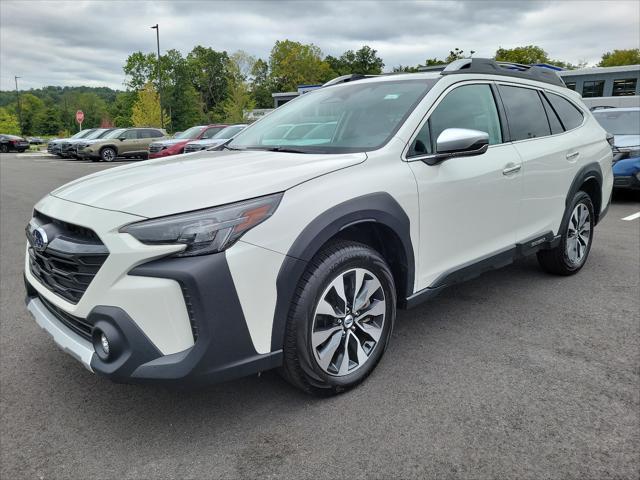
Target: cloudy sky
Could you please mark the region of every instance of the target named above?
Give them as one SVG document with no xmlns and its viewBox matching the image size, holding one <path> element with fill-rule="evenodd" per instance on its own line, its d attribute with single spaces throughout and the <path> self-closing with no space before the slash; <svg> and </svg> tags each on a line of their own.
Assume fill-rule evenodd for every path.
<svg viewBox="0 0 640 480">
<path fill-rule="evenodd" d="M 54 1 L 0 0 L 0 90 L 14 89 L 13 75 L 20 75 L 20 89 L 50 85 L 80 85 L 122 87 L 124 77 L 122 66 L 127 56 L 135 51 L 155 52 L 155 32 L 148 27 L 160 23 L 162 50 L 177 48 L 185 54 L 198 44 L 230 52 L 240 49 L 266 59 L 275 40 L 284 38 L 318 45 L 325 54 L 339 55 L 346 49 L 356 49 L 365 43 L 377 49 L 388 70 L 397 64 L 412 65 L 424 62 L 426 58 L 443 57 L 454 47 L 478 52 L 474 56 L 492 56 L 497 48 L 531 44 L 542 46 L 551 57 L 574 63 L 586 61 L 592 64 L 598 61 L 603 52 L 618 48 L 638 48 L 640 41 L 640 3 L 636 0 L 580 1 L 490 1 L 478 0 L 456 1 L 295 1 L 115 1 Z"/>
</svg>

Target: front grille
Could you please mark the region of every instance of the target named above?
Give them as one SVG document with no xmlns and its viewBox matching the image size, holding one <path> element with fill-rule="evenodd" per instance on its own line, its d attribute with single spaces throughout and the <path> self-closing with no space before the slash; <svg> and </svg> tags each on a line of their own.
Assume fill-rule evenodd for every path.
<svg viewBox="0 0 640 480">
<path fill-rule="evenodd" d="M 78 302 L 108 256 L 108 250 L 93 231 L 87 228 L 53 219 L 35 211 L 34 217 L 27 228 L 27 236 L 29 243 L 30 271 L 47 288 L 64 299 L 74 304 Z M 34 235 L 38 227 L 45 231 L 49 243 L 39 249 Z"/>
<path fill-rule="evenodd" d="M 189 153 L 202 150 L 206 148 L 199 145 L 186 145 L 184 149 L 184 153 Z"/>
<path fill-rule="evenodd" d="M 156 153 L 160 152 L 163 148 L 163 146 L 159 145 L 152 145 L 154 144 L 150 145 L 149 150 L 150 153 Z"/>
<path fill-rule="evenodd" d="M 93 326 L 85 319 L 71 315 L 53 304 L 40 295 L 37 295 L 39 299 L 50 312 L 53 316 L 70 329 L 85 339 L 91 342 L 92 336 L 92 330 Z"/>
</svg>

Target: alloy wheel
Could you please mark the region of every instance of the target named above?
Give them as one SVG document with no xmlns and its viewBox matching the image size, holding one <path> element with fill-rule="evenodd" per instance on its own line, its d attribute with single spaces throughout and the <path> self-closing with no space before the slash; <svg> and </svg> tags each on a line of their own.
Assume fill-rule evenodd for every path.
<svg viewBox="0 0 640 480">
<path fill-rule="evenodd" d="M 583 203 L 579 203 L 573 211 L 570 218 L 567 232 L 566 249 L 566 255 L 570 262 L 575 266 L 580 265 L 586 256 L 591 236 L 591 229 L 590 214 L 587 206 Z"/>
<path fill-rule="evenodd" d="M 381 339 L 386 318 L 386 301 L 381 282 L 371 271 L 361 268 L 354 268 L 341 273 L 326 288 L 316 306 L 311 334 L 311 343 L 317 364 L 326 373 L 333 376 L 345 376 L 360 368 L 368 361 Z"/>
<path fill-rule="evenodd" d="M 115 153 L 112 149 L 108 148 L 103 150 L 102 155 L 103 160 L 109 162 L 113 161 L 115 158 Z"/>
</svg>

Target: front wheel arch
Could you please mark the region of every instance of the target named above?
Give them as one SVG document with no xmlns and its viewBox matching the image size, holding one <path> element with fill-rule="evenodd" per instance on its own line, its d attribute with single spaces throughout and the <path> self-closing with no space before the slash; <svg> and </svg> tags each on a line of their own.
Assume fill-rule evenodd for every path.
<svg viewBox="0 0 640 480">
<path fill-rule="evenodd" d="M 271 347 L 272 351 L 281 349 L 284 342 L 286 320 L 295 291 L 309 261 L 330 242 L 337 239 L 357 241 L 376 249 L 375 245 L 361 238 L 353 238 L 354 232 L 368 224 L 375 224 L 377 231 L 385 231 L 398 240 L 397 248 L 403 250 L 400 258 L 404 258 L 405 267 L 403 273 L 404 277 L 400 279 L 396 276 L 396 284 L 403 288 L 397 291 L 398 302 L 401 306 L 405 298 L 413 294 L 415 271 L 415 259 L 410 233 L 410 220 L 403 208 L 391 195 L 385 192 L 378 192 L 357 197 L 330 208 L 310 222 L 295 240 L 288 252 L 278 274 L 276 283 L 277 295 L 272 331 Z"/>
</svg>

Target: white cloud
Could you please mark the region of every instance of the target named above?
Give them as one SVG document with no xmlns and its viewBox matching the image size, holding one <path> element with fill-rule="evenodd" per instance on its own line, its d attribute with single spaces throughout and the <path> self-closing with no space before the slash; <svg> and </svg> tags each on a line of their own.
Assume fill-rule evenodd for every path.
<svg viewBox="0 0 640 480">
<path fill-rule="evenodd" d="M 414 65 L 433 57 L 444 57 L 454 47 L 477 51 L 476 56 L 492 56 L 497 48 L 533 44 L 543 47 L 551 57 L 575 63 L 581 61 L 596 62 L 603 52 L 617 48 L 639 48 L 640 39 L 640 3 L 636 1 L 574 1 L 536 2 L 467 0 L 446 2 L 390 1 L 275 2 L 269 1 L 206 2 L 128 1 L 78 1 L 74 2 L 1 0 L 0 8 L 0 90 L 13 89 L 13 75 L 21 76 L 21 89 L 48 85 L 86 85 L 122 88 L 124 60 L 134 51 L 155 52 L 155 34 L 149 27 L 157 22 L 161 26 L 161 50 L 176 48 L 185 54 L 198 44 L 231 52 L 240 49 L 266 59 L 274 42 L 284 38 L 317 44 L 326 54 L 338 55 L 347 49 L 357 49 L 365 43 L 377 49 L 389 69 L 397 64 Z"/>
</svg>

